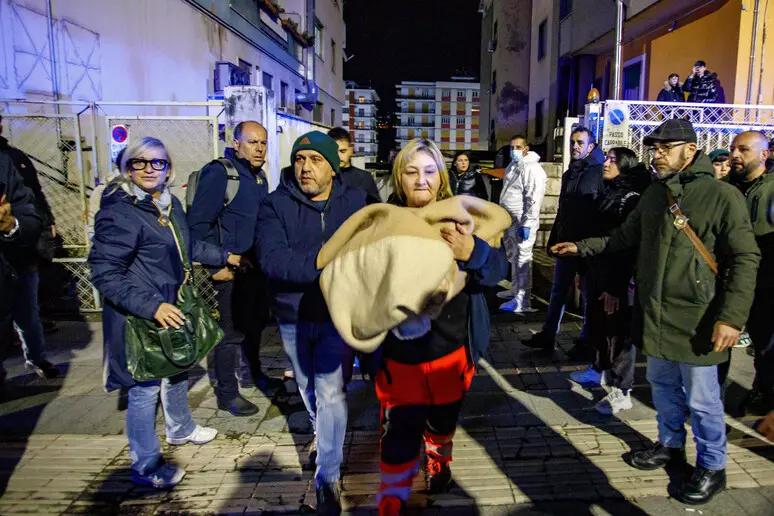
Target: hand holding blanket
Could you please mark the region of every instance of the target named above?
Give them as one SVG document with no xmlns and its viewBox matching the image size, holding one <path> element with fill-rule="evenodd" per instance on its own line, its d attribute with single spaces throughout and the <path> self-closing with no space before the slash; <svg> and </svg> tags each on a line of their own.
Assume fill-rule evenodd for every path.
<svg viewBox="0 0 774 516">
<path fill-rule="evenodd" d="M 510 216 L 502 207 L 471 196 L 457 196 L 419 208 L 406 208 L 385 204 L 375 204 L 358 211 L 344 223 L 322 249 L 317 258 L 317 267 L 322 270 L 320 284 L 334 324 L 344 340 L 355 349 L 369 353 L 378 347 L 389 330 L 408 320 L 422 316 L 436 317 L 446 303 L 465 287 L 465 274 L 460 271 L 451 251 L 439 230 L 459 223 L 493 247 L 499 247 L 503 233 L 511 224 Z"/>
</svg>

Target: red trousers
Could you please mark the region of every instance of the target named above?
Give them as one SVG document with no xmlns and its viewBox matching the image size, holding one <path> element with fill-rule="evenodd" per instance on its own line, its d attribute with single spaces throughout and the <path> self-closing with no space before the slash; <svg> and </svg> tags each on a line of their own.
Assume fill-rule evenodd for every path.
<svg viewBox="0 0 774 516">
<path fill-rule="evenodd" d="M 381 483 L 377 501 L 386 496 L 393 496 L 405 501 L 409 495 L 413 479 L 419 470 L 419 458 L 423 438 L 428 462 L 449 463 L 452 459 L 453 438 L 463 398 L 470 386 L 475 369 L 470 361 L 465 346 L 447 355 L 432 361 L 415 365 L 403 364 L 387 359 L 376 377 L 376 392 L 381 404 L 383 429 L 381 441 L 381 454 L 380 469 Z"/>
</svg>

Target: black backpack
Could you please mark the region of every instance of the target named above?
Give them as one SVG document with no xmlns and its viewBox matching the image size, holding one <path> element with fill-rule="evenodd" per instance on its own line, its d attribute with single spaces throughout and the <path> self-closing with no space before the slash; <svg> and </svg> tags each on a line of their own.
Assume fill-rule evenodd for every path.
<svg viewBox="0 0 774 516">
<path fill-rule="evenodd" d="M 236 196 L 238 192 L 240 184 L 240 180 L 238 172 L 229 159 L 222 158 L 213 161 L 209 163 L 203 168 L 193 172 L 189 175 L 187 184 L 185 197 L 186 211 L 192 206 L 203 170 L 214 163 L 219 163 L 224 166 L 227 178 L 227 183 L 225 195 L 223 203 L 224 208 L 230 204 Z"/>
</svg>

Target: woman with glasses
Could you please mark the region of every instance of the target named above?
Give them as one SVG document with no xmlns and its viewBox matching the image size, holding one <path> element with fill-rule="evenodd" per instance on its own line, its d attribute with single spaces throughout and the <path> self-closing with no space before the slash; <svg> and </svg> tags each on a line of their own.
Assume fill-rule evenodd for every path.
<svg viewBox="0 0 774 516">
<path fill-rule="evenodd" d="M 191 240 L 181 202 L 171 195 L 169 187 L 174 178 L 172 164 L 163 143 L 155 138 L 144 137 L 127 146 L 119 165 L 121 173 L 107 185 L 95 223 L 93 246 L 89 256 L 93 283 L 103 295 L 104 371 L 105 390 L 128 389 L 128 406 L 126 418 L 126 431 L 129 442 L 133 482 L 158 488 L 169 488 L 179 483 L 185 474 L 183 469 L 164 462 L 155 430 L 156 408 L 160 395 L 164 416 L 167 442 L 172 445 L 204 444 L 215 438 L 217 430 L 196 425 L 187 404 L 187 372 L 161 381 L 136 382 L 128 371 L 124 332 L 127 316 L 131 315 L 154 321 L 164 328 L 180 326 L 184 321 L 184 315 L 175 305 L 179 288 L 186 279 L 179 245 L 193 261 L 214 266 L 239 266 L 240 258 L 211 245 Z M 172 220 L 177 225 L 182 241 L 173 233 Z"/>
<path fill-rule="evenodd" d="M 628 295 L 631 279 L 634 274 L 635 250 L 600 255 L 589 259 L 587 282 L 588 293 L 587 322 L 587 335 L 595 348 L 595 361 L 587 370 L 571 373 L 571 379 L 579 383 L 599 383 L 604 374 L 611 392 L 595 406 L 599 412 L 609 415 L 632 408 L 630 394 L 634 378 L 635 352 L 630 335 L 632 311 L 628 301 Z M 641 195 L 651 182 L 651 176 L 645 166 L 640 164 L 635 153 L 627 148 L 620 147 L 609 150 L 603 166 L 603 190 L 597 201 L 597 210 L 595 236 L 607 235 L 622 223 L 637 204 Z"/>
<path fill-rule="evenodd" d="M 475 361 L 488 344 L 490 331 L 488 310 L 482 287 L 495 285 L 506 276 L 508 266 L 503 249 L 493 248 L 458 225 L 454 228 L 443 228 L 440 233 L 452 251 L 460 269 L 468 274 L 466 288 L 447 303 L 434 321 L 424 318 L 410 321 L 389 332 L 381 347 L 383 361 L 376 376 L 376 391 L 381 404 L 384 431 L 381 438 L 380 487 L 378 495 L 379 515 L 398 515 L 409 495 L 413 479 L 419 470 L 420 447 L 424 439 L 430 490 L 434 494 L 445 491 L 450 483 L 453 439 L 463 399 L 472 381 Z M 441 152 L 432 141 L 415 139 L 399 152 L 394 164 L 392 178 L 394 190 L 392 203 L 403 207 L 418 208 L 452 197 L 449 177 Z"/>
</svg>

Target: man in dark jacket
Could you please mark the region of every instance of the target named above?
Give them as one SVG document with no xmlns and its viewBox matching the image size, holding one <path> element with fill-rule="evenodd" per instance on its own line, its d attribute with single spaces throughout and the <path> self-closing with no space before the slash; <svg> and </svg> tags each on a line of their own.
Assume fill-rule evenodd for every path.
<svg viewBox="0 0 774 516">
<path fill-rule="evenodd" d="M 571 144 L 572 162 L 562 178 L 561 188 L 557 215 L 549 238 L 548 247 L 558 242 L 581 240 L 594 234 L 594 221 L 597 216 L 597 199 L 603 188 L 603 173 L 604 155 L 601 149 L 597 146 L 589 129 L 579 126 L 571 133 Z M 553 350 L 555 345 L 555 337 L 562 319 L 568 292 L 577 274 L 583 272 L 583 261 L 577 258 L 557 258 L 554 271 L 554 277 L 546 319 L 540 332 L 534 335 L 531 340 L 523 342 L 526 346 L 539 349 Z M 571 350 L 574 356 L 581 357 L 586 350 L 591 351 L 590 347 L 580 344 Z"/>
<path fill-rule="evenodd" d="M 18 288 L 13 307 L 13 321 L 20 331 L 25 359 L 25 365 L 43 378 L 55 378 L 60 376 L 60 372 L 56 366 L 45 358 L 45 336 L 38 303 L 40 274 L 39 267 L 44 261 L 53 259 L 55 230 L 53 214 L 40 185 L 37 171 L 28 156 L 22 151 L 10 145 L 7 139 L 1 136 L 3 131 L 2 116 L 0 116 L 0 152 L 8 155 L 24 183 L 33 193 L 35 207 L 44 227 L 35 246 L 29 248 L 24 260 L 20 261 L 16 270 L 18 277 Z"/>
<path fill-rule="evenodd" d="M 35 208 L 33 193 L 24 184 L 22 178 L 16 170 L 10 156 L 5 153 L 0 153 L 0 386 L 4 383 L 6 374 L 2 364 L 10 340 L 13 309 L 18 297 L 11 294 L 20 290 L 18 270 L 23 270 L 29 254 L 34 249 L 41 230 L 41 219 Z"/>
<path fill-rule="evenodd" d="M 345 128 L 337 127 L 332 129 L 328 132 L 328 136 L 335 140 L 338 146 L 340 163 L 340 174 L 345 184 L 353 188 L 358 188 L 364 190 L 367 194 L 369 204 L 382 202 L 377 185 L 371 173 L 353 166 L 350 161 L 354 154 L 354 149 L 350 140 L 350 134 Z"/>
<path fill-rule="evenodd" d="M 273 310 L 278 319 L 280 335 L 285 351 L 291 362 L 297 384 L 316 435 L 317 514 L 339 514 L 341 510 L 338 484 L 347 424 L 347 409 L 344 385 L 343 365 L 352 364 L 353 350 L 344 343 L 333 325 L 319 285 L 320 272 L 316 264 L 317 256 L 323 245 L 350 216 L 366 205 L 366 191 L 346 186 L 339 174 L 338 146 L 333 139 L 318 131 L 313 131 L 298 138 L 294 144 L 291 156 L 292 170 L 283 171 L 280 186 L 264 200 L 260 208 L 256 234 L 258 262 L 269 279 Z"/>
<path fill-rule="evenodd" d="M 577 243 L 559 243 L 551 251 L 560 256 L 589 256 L 637 248 L 635 307 L 638 313 L 633 335 L 647 357 L 647 375 L 658 420 L 658 441 L 649 449 L 632 453 L 631 465 L 641 470 L 653 470 L 670 465 L 682 465 L 686 460 L 684 427 L 689 409 L 697 450 L 697 467 L 680 488 L 678 499 L 687 504 L 704 504 L 726 486 L 727 439 L 724 412 L 718 379 L 717 365 L 729 359 L 729 349 L 734 346 L 748 317 L 753 298 L 760 255 L 743 197 L 729 184 L 715 179 L 712 165 L 706 155 L 697 149 L 697 136 L 689 121 L 673 118 L 660 126 L 643 142 L 651 148 L 660 180 L 645 191 L 640 202 L 623 224 L 606 237 L 586 239 Z M 695 232 L 699 242 L 692 240 L 691 231 Z"/>
<path fill-rule="evenodd" d="M 664 88 L 658 93 L 657 102 L 685 102 L 685 98 L 683 92 L 682 85 L 679 81 L 679 75 L 675 73 L 672 73 L 664 84 Z"/>
<path fill-rule="evenodd" d="M 748 409 L 752 408 L 761 416 L 774 409 L 774 357 L 772 341 L 774 334 L 774 255 L 774 222 L 771 215 L 774 211 L 774 176 L 766 173 L 765 163 L 769 155 L 767 138 L 761 133 L 754 130 L 738 134 L 733 140 L 730 159 L 731 170 L 726 180 L 741 191 L 746 200 L 754 235 L 761 253 L 761 260 L 756 283 L 754 299 L 747 324 L 747 330 L 755 348 L 755 390 L 748 399 Z"/>
<path fill-rule="evenodd" d="M 706 62 L 699 60 L 695 64 L 690 75 L 687 77 L 683 87 L 683 91 L 689 93 L 688 102 L 701 103 L 716 103 L 718 100 L 718 90 L 717 86 L 719 82 L 706 67 Z"/>
<path fill-rule="evenodd" d="M 255 230 L 260 203 L 268 194 L 268 185 L 262 169 L 267 151 L 267 133 L 264 127 L 251 120 L 236 125 L 232 148 L 226 149 L 224 158 L 232 164 L 238 174 L 238 178 L 230 178 L 225 166 L 216 160 L 203 169 L 194 199 L 187 216 L 193 238 L 223 247 L 228 252 L 239 255 L 253 255 Z M 214 362 L 218 407 L 238 416 L 249 416 L 258 412 L 258 407 L 240 395 L 236 375 L 241 347 L 256 385 L 262 388 L 276 385 L 280 380 L 272 381 L 262 372 L 259 353 L 262 332 L 268 320 L 268 296 L 265 278 L 259 268 L 236 270 L 227 267 L 212 271 L 212 280 L 217 296 L 221 325 L 225 334 L 223 341 L 215 347 Z M 239 184 L 236 196 L 226 205 L 225 200 L 229 182 L 237 180 Z"/>
</svg>

